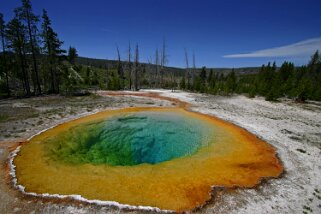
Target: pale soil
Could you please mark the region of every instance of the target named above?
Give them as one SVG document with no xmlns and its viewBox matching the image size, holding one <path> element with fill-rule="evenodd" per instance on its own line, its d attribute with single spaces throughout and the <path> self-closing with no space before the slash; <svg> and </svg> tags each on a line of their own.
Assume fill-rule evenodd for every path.
<svg viewBox="0 0 321 214">
<path fill-rule="evenodd" d="M 243 96 L 223 97 L 182 92 L 174 92 L 162 90 L 153 90 L 161 95 L 180 99 L 193 104 L 192 110 L 216 116 L 232 122 L 250 131 L 265 140 L 276 148 L 279 156 L 285 167 L 285 172 L 281 178 L 269 180 L 255 189 L 243 189 L 225 192 L 221 197 L 217 198 L 203 208 L 194 212 L 200 213 L 321 213 L 321 103 L 299 104 L 286 100 L 279 103 L 273 103 L 265 101 L 261 98 L 250 99 Z M 172 102 L 148 98 L 128 96 L 124 97 L 99 97 L 95 96 L 67 98 L 55 96 L 15 100 L 6 100 L 0 101 L 0 165 L 5 165 L 8 155 L 8 146 L 13 145 L 12 141 L 22 141 L 29 138 L 40 131 L 66 121 L 107 109 L 135 106 L 173 106 Z M 0 213 L 117 213 L 121 212 L 142 213 L 142 211 L 136 211 L 120 210 L 116 207 L 80 204 L 75 203 L 47 201 L 26 197 L 12 188 L 5 179 L 5 171 L 1 167 L 0 176 Z"/>
<path fill-rule="evenodd" d="M 212 203 L 206 206 L 202 211 L 204 213 L 303 213 L 321 213 L 321 103 L 315 102 L 308 104 L 298 104 L 286 99 L 277 103 L 268 102 L 261 98 L 250 99 L 243 96 L 224 97 L 196 94 L 181 92 L 172 93 L 168 91 L 159 91 L 161 95 L 175 97 L 193 104 L 192 110 L 207 114 L 213 115 L 238 125 L 257 135 L 259 137 L 265 140 L 277 149 L 278 155 L 285 167 L 285 172 L 281 178 L 269 180 L 257 189 L 245 189 L 239 190 L 230 194 L 223 194 L 218 203 Z"/>
</svg>

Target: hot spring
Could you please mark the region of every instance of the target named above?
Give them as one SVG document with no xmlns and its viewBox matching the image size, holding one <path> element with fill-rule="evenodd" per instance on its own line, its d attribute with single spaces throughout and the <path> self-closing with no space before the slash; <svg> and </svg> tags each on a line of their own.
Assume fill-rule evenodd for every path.
<svg viewBox="0 0 321 214">
<path fill-rule="evenodd" d="M 90 163 L 93 164 L 105 164 L 113 166 L 130 166 L 147 163 L 148 164 L 155 164 L 181 157 L 185 157 L 193 154 L 202 147 L 209 144 L 211 136 L 215 131 L 202 121 L 191 118 L 181 112 L 166 112 L 144 111 L 117 115 L 105 120 L 79 125 L 71 129 L 66 133 L 60 133 L 45 140 L 46 148 L 45 149 L 48 153 L 48 157 L 51 157 L 57 161 L 63 161 L 67 163 L 78 164 Z"/>
<path fill-rule="evenodd" d="M 259 183 L 262 177 L 277 177 L 283 169 L 275 155 L 275 151 L 272 147 L 248 132 L 234 125 L 210 116 L 188 111 L 181 108 L 128 108 L 102 112 L 66 123 L 48 130 L 34 137 L 28 142 L 22 145 L 21 149 L 14 161 L 18 183 L 25 187 L 25 191 L 29 192 L 68 195 L 80 195 L 86 199 L 118 202 L 122 204 L 157 207 L 161 209 L 179 211 L 192 209 L 203 204 L 211 198 L 210 192 L 213 186 L 238 187 L 252 187 Z"/>
</svg>

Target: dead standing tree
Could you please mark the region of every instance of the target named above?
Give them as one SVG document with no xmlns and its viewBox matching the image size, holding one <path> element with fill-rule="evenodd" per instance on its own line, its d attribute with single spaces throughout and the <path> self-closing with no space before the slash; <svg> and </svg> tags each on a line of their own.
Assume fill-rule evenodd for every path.
<svg viewBox="0 0 321 214">
<path fill-rule="evenodd" d="M 155 75 L 153 74 L 151 70 L 152 70 L 153 64 L 153 57 L 149 57 L 148 60 L 148 67 L 147 65 L 148 70 L 147 75 L 148 73 L 148 87 L 151 88 L 153 87 L 153 82 L 154 84 L 156 80 L 155 79 Z"/>
<path fill-rule="evenodd" d="M 159 54 L 158 47 L 155 52 L 155 87 L 159 87 L 160 80 L 159 69 Z"/>
<path fill-rule="evenodd" d="M 120 85 L 119 83 L 120 87 L 119 89 L 123 89 L 124 85 L 124 75 L 123 68 L 121 60 L 121 57 L 118 45 L 116 45 L 117 53 L 117 72 L 119 79 Z"/>
<path fill-rule="evenodd" d="M 161 62 L 160 77 L 160 83 L 163 88 L 164 75 L 165 69 L 165 67 L 168 62 L 166 51 L 166 41 L 167 40 L 163 39 L 162 49 L 161 56 L 161 60 L 160 64 Z"/>
<path fill-rule="evenodd" d="M 139 77 L 138 75 L 140 67 L 139 58 L 139 49 L 138 44 L 136 44 L 135 53 L 135 73 L 134 71 L 135 79 L 134 90 L 137 91 L 139 90 Z"/>
<path fill-rule="evenodd" d="M 131 45 L 129 41 L 128 50 L 128 59 L 127 63 L 128 77 L 129 90 L 133 89 L 132 88 L 132 69 L 131 54 Z"/>
<path fill-rule="evenodd" d="M 191 77 L 192 75 L 192 85 L 194 85 L 195 81 L 196 67 L 195 53 L 193 51 L 193 67 Z"/>
<path fill-rule="evenodd" d="M 187 89 L 190 89 L 190 84 L 191 86 L 190 79 L 190 73 L 189 62 L 188 53 L 186 49 L 184 51 L 185 53 L 185 57 L 186 71 Z"/>
</svg>

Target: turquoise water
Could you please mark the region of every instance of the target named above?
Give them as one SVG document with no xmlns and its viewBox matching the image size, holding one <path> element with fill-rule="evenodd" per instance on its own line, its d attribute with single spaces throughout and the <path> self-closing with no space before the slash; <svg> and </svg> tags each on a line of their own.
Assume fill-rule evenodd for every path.
<svg viewBox="0 0 321 214">
<path fill-rule="evenodd" d="M 49 138 L 46 143 L 46 149 L 51 157 L 58 160 L 70 163 L 86 163 L 128 166 L 145 163 L 154 164 L 194 154 L 201 147 L 207 145 L 212 131 L 206 123 L 200 120 L 178 112 L 154 112 L 146 111 L 142 112 L 123 114 L 98 122 L 79 125 L 64 133 Z"/>
</svg>

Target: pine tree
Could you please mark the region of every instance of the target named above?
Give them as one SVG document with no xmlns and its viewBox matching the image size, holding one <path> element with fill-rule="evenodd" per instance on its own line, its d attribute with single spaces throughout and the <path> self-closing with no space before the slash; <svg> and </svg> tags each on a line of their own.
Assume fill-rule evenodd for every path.
<svg viewBox="0 0 321 214">
<path fill-rule="evenodd" d="M 321 58 L 318 50 L 311 56 L 311 59 L 308 64 L 308 71 L 307 75 L 310 80 L 311 88 L 311 90 L 309 94 L 309 99 L 313 99 L 317 100 L 321 99 Z"/>
<path fill-rule="evenodd" d="M 277 69 L 276 62 L 273 62 L 272 69 L 274 71 L 278 70 Z"/>
<path fill-rule="evenodd" d="M 186 86 L 185 77 L 183 76 L 180 83 L 180 89 L 186 89 Z"/>
<path fill-rule="evenodd" d="M 43 10 L 43 14 L 42 18 L 43 20 L 42 27 L 42 31 L 41 35 L 44 42 L 44 45 L 43 50 L 46 55 L 47 60 L 49 64 L 50 75 L 51 83 L 51 92 L 55 93 L 59 93 L 59 80 L 60 78 L 56 67 L 58 66 L 59 62 L 59 56 L 63 53 L 65 53 L 65 51 L 61 49 L 61 45 L 64 43 L 58 39 L 58 35 L 54 31 L 51 26 L 51 21 L 49 18 L 46 10 Z"/>
<path fill-rule="evenodd" d="M 3 17 L 3 15 L 4 14 L 0 13 L 0 34 L 2 49 L 2 55 L 3 61 L 2 69 L 3 67 L 3 72 L 5 75 L 6 82 L 6 86 L 7 96 L 10 97 L 9 77 L 8 70 L 9 69 L 7 63 L 6 45 L 6 41 L 5 34 L 6 26 Z"/>
<path fill-rule="evenodd" d="M 311 57 L 311 59 L 309 63 L 308 62 L 308 67 L 312 68 L 314 69 L 320 62 L 321 58 L 318 49 Z"/>
<path fill-rule="evenodd" d="M 37 39 L 38 35 L 37 34 L 38 30 L 37 28 L 37 24 L 39 20 L 39 17 L 34 14 L 32 10 L 32 6 L 30 0 L 22 0 L 22 6 L 20 7 L 15 10 L 18 15 L 19 19 L 26 24 L 28 37 L 28 43 L 31 49 L 31 53 L 32 57 L 33 65 L 34 76 L 35 80 L 34 85 L 35 93 L 39 93 L 40 94 L 42 93 L 41 88 L 39 74 L 38 69 L 37 56 L 36 56 L 39 51 Z"/>
<path fill-rule="evenodd" d="M 210 69 L 210 72 L 207 79 L 207 83 L 210 84 L 211 80 L 212 82 L 213 74 L 213 69 Z"/>
<path fill-rule="evenodd" d="M 285 61 L 281 66 L 276 77 L 277 83 L 280 87 L 280 93 L 279 91 L 280 96 L 288 94 L 288 93 L 291 89 L 292 86 L 291 85 L 289 81 L 289 79 L 292 75 L 293 76 L 295 68 L 293 63 L 292 63 Z"/>
<path fill-rule="evenodd" d="M 91 71 L 90 67 L 88 67 L 86 68 L 85 83 L 87 85 L 91 85 Z"/>
<path fill-rule="evenodd" d="M 196 91 L 203 92 L 205 92 L 200 89 L 202 89 L 201 85 L 202 87 L 202 80 L 200 76 L 196 76 L 194 80 L 193 87 L 193 89 Z"/>
<path fill-rule="evenodd" d="M 25 92 L 26 96 L 30 96 L 31 95 L 28 70 L 25 68 L 27 67 L 26 60 L 26 46 L 27 42 L 26 33 L 26 28 L 17 17 L 17 13 L 15 17 L 15 18 L 10 21 L 7 26 L 6 35 L 7 40 L 8 42 L 8 46 L 14 53 L 20 65 L 19 65 L 21 70 L 19 71 L 22 72 L 18 74 L 18 78 L 22 80 L 23 87 Z"/>
<path fill-rule="evenodd" d="M 78 55 L 77 52 L 76 48 L 72 47 L 69 47 L 68 54 L 68 61 L 73 65 L 75 65 L 75 61 Z"/>
<path fill-rule="evenodd" d="M 202 67 L 202 69 L 200 75 L 201 80 L 204 85 L 206 82 L 206 75 L 207 77 L 206 71 L 206 67 Z"/>
<path fill-rule="evenodd" d="M 202 93 L 206 92 L 206 79 L 207 81 L 206 67 L 202 67 L 202 69 L 199 76 L 194 76 L 193 85 L 193 89 L 197 91 L 200 91 Z M 193 73 L 197 72 L 196 71 L 196 69 L 193 65 L 193 71 L 194 69 Z"/>
<path fill-rule="evenodd" d="M 92 78 L 92 85 L 96 85 L 95 86 L 99 85 L 99 82 L 97 70 L 94 70 Z M 121 88 L 120 87 L 120 85 L 119 85 L 117 89 Z"/>
<path fill-rule="evenodd" d="M 236 76 L 235 71 L 233 68 L 232 70 L 227 76 L 227 81 L 226 79 L 227 83 L 226 83 L 227 85 L 227 93 L 231 93 L 235 92 L 236 86 Z"/>
<path fill-rule="evenodd" d="M 215 94 L 217 92 L 214 90 L 215 88 L 218 77 L 218 73 L 216 71 L 215 73 L 213 72 L 212 76 L 209 83 L 209 86 L 211 90 L 211 92 Z"/>
</svg>

